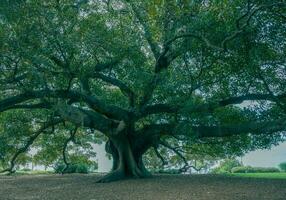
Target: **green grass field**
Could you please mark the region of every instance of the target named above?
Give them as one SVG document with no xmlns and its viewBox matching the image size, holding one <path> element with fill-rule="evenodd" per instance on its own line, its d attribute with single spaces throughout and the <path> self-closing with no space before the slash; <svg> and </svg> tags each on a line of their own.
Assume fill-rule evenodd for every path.
<svg viewBox="0 0 286 200">
<path fill-rule="evenodd" d="M 230 176 L 240 177 L 255 178 L 260 178 L 277 179 L 286 179 L 286 173 L 232 173 L 234 174 L 230 174 Z"/>
</svg>

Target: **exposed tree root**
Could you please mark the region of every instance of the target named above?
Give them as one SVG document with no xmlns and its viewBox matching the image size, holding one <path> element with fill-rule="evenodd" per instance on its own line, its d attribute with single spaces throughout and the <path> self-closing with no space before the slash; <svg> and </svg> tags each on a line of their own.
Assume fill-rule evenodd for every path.
<svg viewBox="0 0 286 200">
<path fill-rule="evenodd" d="M 127 178 L 125 174 L 124 170 L 120 169 L 121 170 L 116 170 L 112 172 L 111 172 L 97 181 L 97 183 L 106 183 L 114 181 L 122 180 L 126 178 Z"/>
<path fill-rule="evenodd" d="M 151 173 L 147 171 L 147 170 L 143 172 L 143 171 L 138 168 L 137 168 L 135 169 L 134 169 L 130 172 L 125 172 L 127 171 L 122 169 L 118 169 L 114 171 L 113 171 L 101 178 L 97 181 L 95 182 L 100 183 L 105 183 L 122 180 L 126 179 L 137 178 L 147 178 L 151 177 Z"/>
</svg>

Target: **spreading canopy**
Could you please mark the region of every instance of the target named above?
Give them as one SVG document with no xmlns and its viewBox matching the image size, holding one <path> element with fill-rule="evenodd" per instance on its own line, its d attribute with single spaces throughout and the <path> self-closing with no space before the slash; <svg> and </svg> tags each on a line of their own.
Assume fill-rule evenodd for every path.
<svg viewBox="0 0 286 200">
<path fill-rule="evenodd" d="M 45 140 L 47 133 L 59 134 L 66 130 L 80 129 L 88 135 L 102 133 L 105 138 L 99 136 L 100 140 L 108 139 L 106 150 L 112 155 L 114 172 L 107 176 L 104 181 L 114 180 L 128 175 L 144 177 L 147 173 L 141 157 L 152 147 L 158 158 L 164 161 L 160 153 L 160 148 L 165 148 L 170 150 L 181 158 L 185 169 L 189 163 L 184 155 L 239 155 L 256 148 L 264 148 L 283 140 L 286 127 L 286 70 L 285 66 L 286 40 L 286 4 L 282 1 L 248 1 L 244 0 L 228 1 L 171 1 L 160 0 L 144 1 L 122 0 L 118 1 L 60 0 L 47 1 L 25 0 L 4 0 L 0 7 L 0 113 L 1 117 L 0 136 L 0 159 L 6 160 L 12 157 L 4 140 L 15 136 L 20 147 L 16 147 L 9 171 L 13 168 L 18 155 L 26 151 L 38 140 Z M 16 125 L 22 128 L 7 132 L 6 126 L 11 127 Z M 71 131 L 66 140 L 70 141 L 77 135 Z M 12 117 L 15 112 L 19 117 Z M 63 147 L 68 146 L 63 141 Z"/>
</svg>

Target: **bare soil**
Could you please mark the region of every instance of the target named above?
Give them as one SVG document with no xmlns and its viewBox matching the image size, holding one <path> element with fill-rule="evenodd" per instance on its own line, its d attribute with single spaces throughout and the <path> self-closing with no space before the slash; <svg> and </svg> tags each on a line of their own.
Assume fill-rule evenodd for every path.
<svg viewBox="0 0 286 200">
<path fill-rule="evenodd" d="M 32 175 L 28 176 L 0 176 L 0 199 L 3 200 L 75 200 L 124 200 L 172 200 L 249 200 L 286 200 L 286 180 L 229 177 L 213 175 L 157 175 L 152 178 L 136 180 L 126 180 L 110 183 L 95 183 L 101 177 L 97 175 Z"/>
</svg>

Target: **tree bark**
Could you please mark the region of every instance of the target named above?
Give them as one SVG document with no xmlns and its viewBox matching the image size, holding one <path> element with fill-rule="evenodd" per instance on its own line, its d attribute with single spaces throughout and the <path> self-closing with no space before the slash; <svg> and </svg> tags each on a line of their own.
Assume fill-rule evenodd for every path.
<svg viewBox="0 0 286 200">
<path fill-rule="evenodd" d="M 127 136 L 118 136 L 110 138 L 106 145 L 106 151 L 112 155 L 113 160 L 113 164 L 112 171 L 108 174 L 99 180 L 98 182 L 103 183 L 108 182 L 115 181 L 128 178 L 141 178 L 150 177 L 151 175 L 145 167 L 142 158 L 142 154 L 138 152 L 138 148 L 132 148 L 130 141 Z"/>
</svg>

